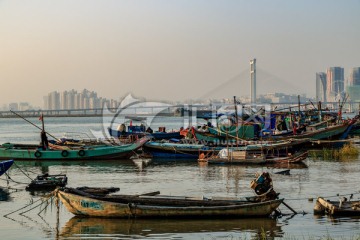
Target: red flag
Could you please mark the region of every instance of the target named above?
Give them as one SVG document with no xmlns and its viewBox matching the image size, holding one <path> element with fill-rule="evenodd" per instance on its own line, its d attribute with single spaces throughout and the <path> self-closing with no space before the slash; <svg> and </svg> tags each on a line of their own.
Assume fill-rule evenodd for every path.
<svg viewBox="0 0 360 240">
<path fill-rule="evenodd" d="M 40 121 L 44 120 L 43 119 L 43 114 L 41 114 L 39 118 Z"/>
</svg>

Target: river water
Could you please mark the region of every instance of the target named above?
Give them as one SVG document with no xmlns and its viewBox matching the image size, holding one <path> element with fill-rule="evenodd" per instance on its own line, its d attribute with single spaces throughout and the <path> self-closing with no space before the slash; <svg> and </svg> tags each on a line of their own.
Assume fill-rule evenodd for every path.
<svg viewBox="0 0 360 240">
<path fill-rule="evenodd" d="M 352 239 L 360 236 L 360 218 L 333 218 L 326 216 L 313 216 L 313 209 L 317 195 L 327 197 L 346 194 L 354 193 L 354 199 L 359 199 L 359 158 L 338 160 L 324 159 L 306 159 L 302 165 L 289 165 L 276 168 L 269 166 L 227 166 L 199 165 L 195 160 L 138 160 L 59 162 L 29 162 L 19 161 L 10 169 L 9 174 L 12 180 L 8 186 L 5 175 L 0 177 L 0 225 L 1 239 L 151 239 L 258 239 L 266 236 L 270 239 L 318 239 L 330 236 L 335 239 Z M 45 194 L 37 192 L 33 193 L 23 190 L 30 180 L 25 174 L 33 178 L 37 175 L 47 172 L 51 174 L 65 174 L 69 177 L 68 187 L 90 186 L 105 187 L 120 187 L 121 194 L 136 194 L 155 191 L 168 195 L 176 195 L 242 197 L 254 195 L 249 186 L 256 172 L 269 171 L 273 179 L 275 191 L 280 192 L 286 203 L 301 214 L 290 215 L 291 211 L 283 205 L 279 208 L 284 215 L 276 219 L 267 218 L 255 219 L 233 219 L 229 220 L 219 219 L 188 220 L 165 219 L 149 220 L 76 218 L 61 205 L 58 214 L 55 205 L 51 204 L 39 216 L 40 206 L 25 213 L 36 204 L 4 217 L 3 216 L 39 200 Z M 45 122 L 46 130 L 56 137 L 61 137 L 64 132 L 85 132 L 90 136 L 91 130 L 99 132 L 102 128 L 102 118 L 46 118 Z M 39 142 L 39 130 L 20 119 L 0 119 L 0 143 L 13 142 L 34 143 Z M 184 122 L 181 118 L 163 118 L 153 121 L 152 129 L 164 125 L 170 128 L 179 128 Z M 289 168 L 291 175 L 281 175 L 273 173 Z M 29 120 L 40 126 L 39 120 L 34 118 Z"/>
</svg>

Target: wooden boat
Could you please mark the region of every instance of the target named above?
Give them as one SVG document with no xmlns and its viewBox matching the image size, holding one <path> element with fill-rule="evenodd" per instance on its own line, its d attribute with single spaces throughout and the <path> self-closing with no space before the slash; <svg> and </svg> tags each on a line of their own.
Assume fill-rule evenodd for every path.
<svg viewBox="0 0 360 240">
<path fill-rule="evenodd" d="M 135 126 L 139 128 L 131 129 L 130 127 L 132 126 L 129 126 L 129 130 L 127 131 L 122 131 L 116 130 L 109 128 L 108 129 L 110 136 L 120 138 L 128 137 L 132 136 L 136 136 L 140 137 L 147 136 L 154 138 L 156 140 L 161 140 L 166 139 L 164 140 L 175 139 L 180 139 L 184 137 L 180 134 L 180 131 L 166 132 L 162 128 L 158 129 L 161 131 L 150 132 L 146 132 L 145 127 L 141 128 L 138 127 L 140 126 Z"/>
<path fill-rule="evenodd" d="M 212 164 L 269 164 L 292 163 L 297 163 L 301 162 L 308 157 L 308 151 L 302 151 L 293 153 L 289 153 L 285 156 L 270 154 L 265 154 L 262 152 L 246 151 L 230 151 L 227 149 L 222 149 L 217 156 L 212 156 L 206 159 L 198 159 L 202 161 L 207 161 L 207 163 Z"/>
<path fill-rule="evenodd" d="M 268 200 L 261 202 L 256 202 L 236 200 L 218 200 L 204 197 L 198 198 L 182 196 L 169 196 L 159 195 L 155 196 L 137 195 L 114 195 L 100 196 L 94 195 L 72 188 L 65 188 L 55 190 L 56 195 L 70 212 L 79 216 L 118 218 L 190 218 L 197 218 L 236 217 L 240 218 L 251 217 L 262 217 L 270 215 L 283 201 L 283 199 Z"/>
<path fill-rule="evenodd" d="M 14 162 L 14 160 L 9 160 L 5 161 L 1 161 L 0 164 L 0 176 L 4 174 L 12 165 Z"/>
<path fill-rule="evenodd" d="M 314 209 L 314 213 L 317 214 L 324 214 L 326 213 L 333 216 L 360 216 L 360 201 L 350 201 L 348 200 L 344 197 L 342 198 L 338 201 L 333 201 L 325 200 L 324 198 L 320 197 L 319 197 L 316 202 Z"/>
<path fill-rule="evenodd" d="M 25 189 L 28 191 L 45 190 L 53 190 L 57 187 L 65 187 L 67 183 L 67 176 L 64 174 L 50 175 L 46 173 L 46 174 L 39 175 L 33 180 L 31 182 Z"/>
<path fill-rule="evenodd" d="M 225 139 L 229 140 L 234 139 L 240 140 L 244 139 L 247 140 L 252 139 L 275 140 L 304 139 L 312 140 L 335 139 L 345 139 L 348 135 L 351 129 L 354 122 L 352 121 L 346 121 L 340 124 L 331 125 L 327 125 L 326 126 L 327 122 L 323 122 L 307 126 L 303 132 L 294 134 L 292 131 L 288 131 L 277 133 L 270 133 L 266 135 L 259 134 L 244 134 L 240 133 L 245 130 L 240 129 L 237 134 L 234 129 L 228 133 L 217 129 L 213 129 L 209 128 L 208 131 L 203 132 L 199 131 L 195 131 L 195 135 L 197 139 L 204 141 L 211 142 L 220 142 L 225 140 Z M 253 139 L 249 137 L 254 136 Z M 253 133 L 252 129 L 250 132 Z"/>
<path fill-rule="evenodd" d="M 203 162 L 224 164 L 228 163 L 233 164 L 255 164 L 278 163 L 298 163 L 307 158 L 308 153 L 301 150 L 301 145 L 308 141 L 305 139 L 300 139 L 298 140 L 292 140 L 272 142 L 263 142 L 255 144 L 251 144 L 241 147 L 229 147 L 223 148 L 218 152 L 211 153 L 207 152 L 206 154 L 200 152 L 198 160 Z"/>
<path fill-rule="evenodd" d="M 134 155 L 136 150 L 143 146 L 149 140 L 148 136 L 140 139 L 133 143 L 120 145 L 86 145 L 79 147 L 57 146 L 52 149 L 44 149 L 37 145 L 14 144 L 8 143 L 2 144 L 0 147 L 0 159 L 7 159 L 11 158 L 15 160 L 87 160 L 97 160 L 120 159 L 127 159 Z"/>
<path fill-rule="evenodd" d="M 219 128 L 208 128 L 209 133 L 223 138 L 225 139 L 228 138 L 238 138 L 247 140 L 256 139 L 257 139 L 260 131 L 260 125 L 258 124 L 252 124 L 248 123 L 250 124 L 244 124 L 237 126 L 233 125 L 228 127 L 223 126 Z M 197 133 L 201 133 L 198 130 Z"/>
<path fill-rule="evenodd" d="M 178 142 L 180 143 L 166 142 L 155 142 L 151 141 L 153 142 L 148 142 L 144 144 L 143 149 L 145 152 L 150 153 L 153 157 L 158 158 L 178 158 L 197 159 L 199 154 L 199 151 L 213 151 L 213 148 L 207 146 L 203 144 L 195 143 L 186 143 Z M 220 147 L 219 150 L 221 149 Z"/>
<path fill-rule="evenodd" d="M 354 123 L 352 128 L 349 133 L 349 135 L 354 136 L 359 136 L 360 134 L 360 116 L 358 115 L 354 117 L 354 119 L 355 123 Z"/>
<path fill-rule="evenodd" d="M 179 143 L 169 142 L 148 142 L 144 144 L 143 149 L 145 152 L 150 153 L 153 157 L 158 158 L 178 158 L 195 159 L 199 159 L 199 153 L 204 153 L 207 155 L 215 155 L 220 151 L 225 148 L 224 145 L 220 145 L 212 146 L 206 144 L 202 144 L 192 139 L 181 139 Z M 231 149 L 238 151 L 268 151 L 268 152 L 272 151 L 283 152 L 288 153 L 288 149 L 292 148 L 296 148 L 309 141 L 306 139 L 301 139 L 297 140 L 289 139 L 291 140 L 279 141 L 275 142 L 263 141 L 259 143 L 256 143 L 252 141 L 245 141 L 239 142 L 243 145 L 236 146 L 236 144 L 232 144 Z M 189 141 L 189 143 L 185 143 L 185 141 Z"/>
</svg>

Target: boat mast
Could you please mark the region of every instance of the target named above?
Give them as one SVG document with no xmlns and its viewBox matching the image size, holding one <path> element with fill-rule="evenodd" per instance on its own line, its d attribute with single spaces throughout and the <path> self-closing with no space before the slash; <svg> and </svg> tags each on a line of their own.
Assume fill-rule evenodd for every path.
<svg viewBox="0 0 360 240">
<path fill-rule="evenodd" d="M 238 147 L 238 118 L 237 107 L 236 96 L 234 96 L 234 102 L 235 114 L 236 130 L 236 141 Z"/>
</svg>

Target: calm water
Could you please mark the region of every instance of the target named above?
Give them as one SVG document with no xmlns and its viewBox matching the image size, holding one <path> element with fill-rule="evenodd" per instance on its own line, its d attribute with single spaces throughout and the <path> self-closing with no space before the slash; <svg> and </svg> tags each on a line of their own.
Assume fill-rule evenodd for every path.
<svg viewBox="0 0 360 240">
<path fill-rule="evenodd" d="M 360 220 L 356 218 L 332 218 L 325 216 L 315 217 L 312 212 L 315 203 L 307 199 L 331 195 L 356 193 L 353 198 L 360 199 L 358 174 L 360 169 L 359 159 L 349 159 L 340 161 L 307 159 L 303 165 L 287 166 L 280 168 L 249 166 L 203 166 L 193 161 L 162 161 L 158 160 L 138 162 L 130 160 L 86 162 L 16 162 L 9 173 L 14 182 L 8 184 L 12 188 L 8 190 L 5 176 L 0 177 L 0 207 L 1 211 L 0 222 L 1 239 L 143 239 L 257 239 L 265 233 L 268 237 L 275 238 L 318 239 L 329 235 L 335 238 L 349 239 L 360 234 Z M 121 187 L 120 193 L 128 194 L 150 192 L 159 190 L 162 194 L 179 195 L 244 197 L 253 195 L 249 185 L 256 172 L 268 171 L 272 173 L 291 168 L 289 176 L 273 174 L 274 187 L 292 208 L 299 212 L 306 213 L 293 216 L 285 214 L 291 213 L 286 207 L 281 206 L 283 217 L 276 219 L 190 220 L 121 220 L 76 218 L 61 206 L 58 215 L 55 206 L 50 206 L 38 216 L 39 207 L 23 214 L 14 213 L 5 218 L 4 215 L 38 200 L 42 194 L 23 191 L 29 180 L 23 172 L 32 177 L 45 172 L 52 174 L 67 173 L 70 187 L 91 186 Z M 47 118 L 46 123 L 47 131 L 59 138 L 65 132 L 86 132 L 90 135 L 90 130 L 100 131 L 102 127 L 100 118 Z M 39 130 L 19 119 L 0 119 L 0 142 L 21 142 L 34 143 L 39 141 Z M 162 125 L 176 128 L 184 124 L 182 119 L 163 119 L 153 124 L 153 130 Z M 39 123 L 38 119 L 29 119 L 35 123 Z M 31 208 L 24 208 L 20 213 Z"/>
</svg>

